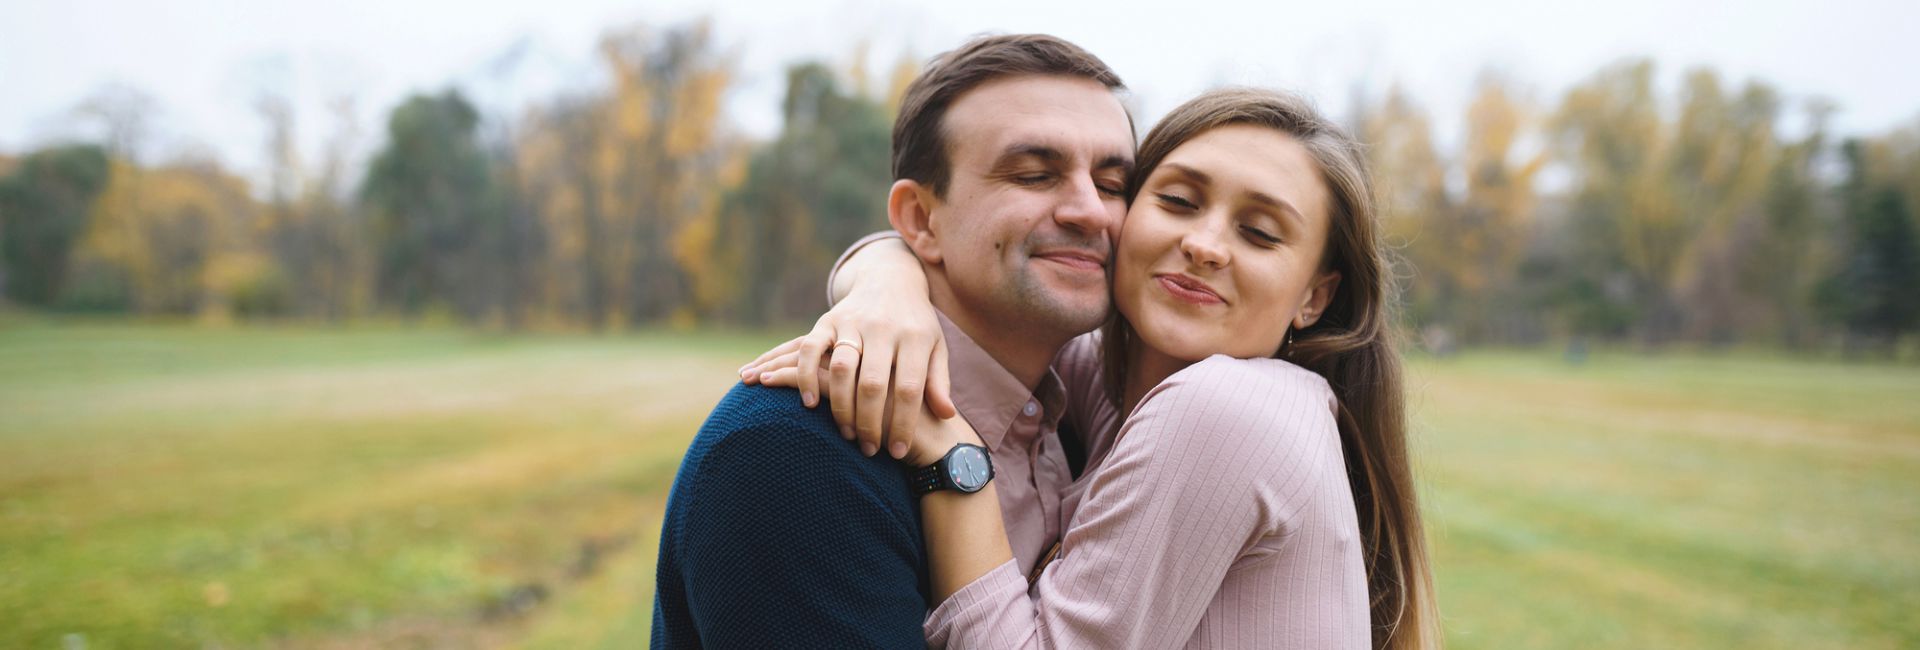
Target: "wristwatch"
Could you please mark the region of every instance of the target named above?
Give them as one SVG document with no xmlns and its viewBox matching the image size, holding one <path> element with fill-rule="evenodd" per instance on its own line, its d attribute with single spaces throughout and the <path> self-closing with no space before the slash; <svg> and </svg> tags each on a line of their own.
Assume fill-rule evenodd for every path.
<svg viewBox="0 0 1920 650">
<path fill-rule="evenodd" d="M 916 495 L 922 495 L 941 490 L 954 490 L 965 493 L 973 493 L 983 489 L 993 477 L 993 468 L 987 449 L 978 445 L 959 443 L 937 462 L 916 471 L 912 478 L 912 487 Z"/>
</svg>

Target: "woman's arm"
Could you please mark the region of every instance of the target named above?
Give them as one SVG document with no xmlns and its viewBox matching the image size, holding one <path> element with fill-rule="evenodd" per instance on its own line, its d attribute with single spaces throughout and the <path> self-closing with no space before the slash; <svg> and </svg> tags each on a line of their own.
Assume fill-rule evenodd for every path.
<svg viewBox="0 0 1920 650">
<path fill-rule="evenodd" d="M 946 490 L 932 492 L 921 497 L 921 518 L 932 590 L 930 602 L 937 603 L 1001 565 L 1013 559 L 994 482 L 990 480 L 980 492 L 968 493 Z M 981 445 L 980 437 L 963 418 L 935 420 L 923 416 L 923 433 L 905 460 L 912 467 L 924 467 L 935 463 L 958 443 Z"/>
<path fill-rule="evenodd" d="M 857 441 L 869 457 L 884 446 L 893 457 L 902 458 L 914 439 L 917 416 L 923 404 L 943 419 L 957 414 L 951 399 L 946 349 L 939 321 L 929 299 L 925 273 L 917 259 L 898 237 L 881 232 L 862 239 L 847 251 L 829 277 L 831 307 L 808 334 L 776 347 L 741 369 L 742 382 L 799 388 L 803 403 L 813 408 L 824 394 L 844 439 Z M 826 373 L 820 373 L 821 360 L 826 359 Z"/>
<path fill-rule="evenodd" d="M 927 622 L 928 642 L 937 647 L 1180 647 L 1191 638 L 1236 560 L 1261 539 L 1299 525 L 1300 513 L 1334 492 L 1345 493 L 1330 391 L 1309 372 L 1262 367 L 1271 360 L 1241 361 L 1216 357 L 1183 371 L 1150 392 L 1126 424 L 1107 462 L 1092 475 L 1088 493 L 1066 534 L 1060 557 L 1041 574 L 1033 599 L 1012 563 L 1003 563 L 939 603 Z M 1364 592 L 1352 603 L 1328 594 L 1301 594 L 1305 599 L 1325 598 L 1336 610 L 1351 605 L 1354 625 L 1338 625 L 1339 639 L 1367 639 Z M 1314 609 L 1303 620 L 1266 620 L 1279 629 L 1325 627 Z M 939 562 L 942 551 L 929 538 L 929 559 Z M 1328 571 L 1355 568 L 1336 563 Z M 1264 615 L 1286 617 L 1288 610 Z"/>
<path fill-rule="evenodd" d="M 917 288 L 919 297 L 926 298 L 926 276 L 917 259 L 896 232 L 884 231 L 866 236 L 849 247 L 829 272 L 828 293 L 829 306 L 836 305 L 846 298 L 862 280 L 883 285 L 888 279 L 897 279 L 900 283 L 901 297 L 909 297 Z"/>
</svg>

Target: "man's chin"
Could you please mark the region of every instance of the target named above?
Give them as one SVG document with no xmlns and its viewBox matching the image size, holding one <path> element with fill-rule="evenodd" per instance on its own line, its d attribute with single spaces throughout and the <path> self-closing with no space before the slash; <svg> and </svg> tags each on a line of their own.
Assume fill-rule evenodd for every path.
<svg viewBox="0 0 1920 650">
<path fill-rule="evenodd" d="M 1092 331 L 1104 323 L 1110 312 L 1110 301 L 1102 296 L 1096 299 L 1076 300 L 1067 299 L 1056 301 L 1055 306 L 1051 311 L 1052 321 L 1059 325 L 1061 329 L 1071 331 L 1077 334 Z"/>
</svg>

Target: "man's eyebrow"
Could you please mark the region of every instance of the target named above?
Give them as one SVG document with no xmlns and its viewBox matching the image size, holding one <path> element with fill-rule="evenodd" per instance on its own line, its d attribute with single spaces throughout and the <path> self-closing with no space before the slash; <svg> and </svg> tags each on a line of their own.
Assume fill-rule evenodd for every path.
<svg viewBox="0 0 1920 650">
<path fill-rule="evenodd" d="M 1066 155 L 1058 149 L 1045 145 L 1029 143 L 1015 143 L 1005 148 L 995 161 L 995 168 L 1007 164 L 1020 158 L 1027 157 L 1037 158 L 1047 162 L 1057 163 L 1066 160 Z"/>
<path fill-rule="evenodd" d="M 1124 172 L 1131 172 L 1134 165 L 1134 161 L 1132 157 L 1118 154 L 1112 154 L 1101 159 L 1098 163 L 1093 166 L 1094 169 L 1106 169 L 1117 168 Z"/>
</svg>

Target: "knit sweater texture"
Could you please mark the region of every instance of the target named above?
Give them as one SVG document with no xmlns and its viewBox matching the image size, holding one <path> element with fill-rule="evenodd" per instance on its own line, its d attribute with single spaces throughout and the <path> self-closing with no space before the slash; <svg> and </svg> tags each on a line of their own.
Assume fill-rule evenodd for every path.
<svg viewBox="0 0 1920 650">
<path fill-rule="evenodd" d="M 901 465 L 886 456 L 862 457 L 853 444 L 841 439 L 827 407 L 805 408 L 795 390 L 736 385 L 710 414 L 686 452 L 670 492 L 659 547 L 651 642 L 653 648 L 894 648 L 925 647 L 922 626 L 927 610 L 927 572 L 918 509 Z"/>
</svg>

